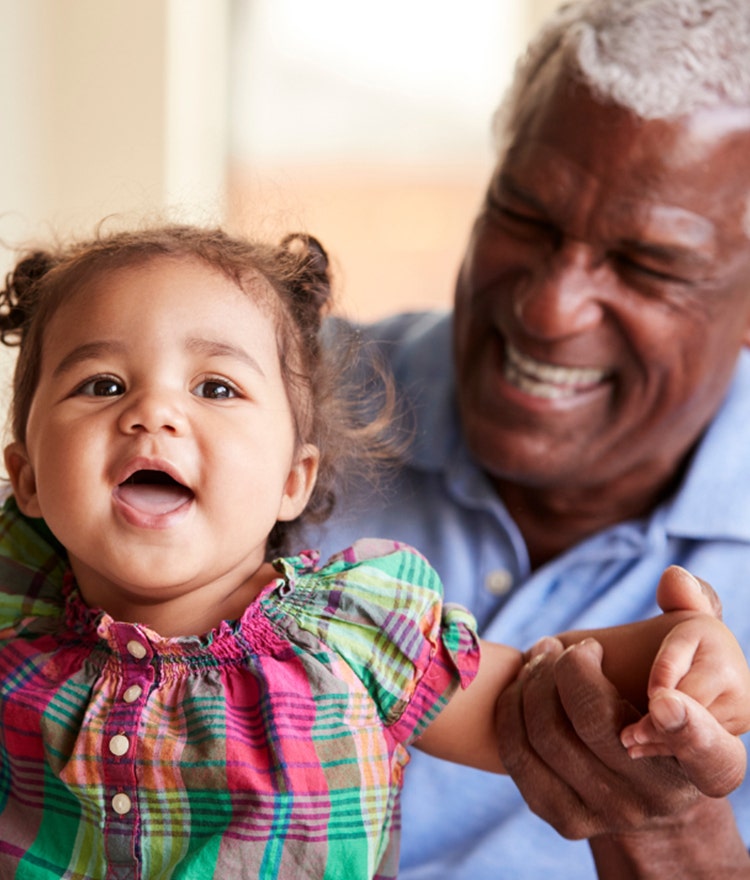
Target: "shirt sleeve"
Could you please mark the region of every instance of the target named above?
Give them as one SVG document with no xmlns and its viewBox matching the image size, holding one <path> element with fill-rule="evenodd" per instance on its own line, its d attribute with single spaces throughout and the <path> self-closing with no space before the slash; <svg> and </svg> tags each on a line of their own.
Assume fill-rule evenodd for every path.
<svg viewBox="0 0 750 880">
<path fill-rule="evenodd" d="M 407 744 L 419 736 L 459 686 L 466 687 L 476 674 L 480 654 L 473 615 L 457 605 L 444 605 L 442 585 L 438 575 L 421 554 L 411 547 L 390 541 L 365 539 L 332 557 L 324 567 L 301 574 L 291 570 L 301 565 L 301 556 L 287 562 L 287 577 L 298 578 L 288 598 L 294 605 L 293 615 L 301 627 L 314 633 L 355 671 L 377 705 L 384 723 L 397 740 Z"/>
</svg>

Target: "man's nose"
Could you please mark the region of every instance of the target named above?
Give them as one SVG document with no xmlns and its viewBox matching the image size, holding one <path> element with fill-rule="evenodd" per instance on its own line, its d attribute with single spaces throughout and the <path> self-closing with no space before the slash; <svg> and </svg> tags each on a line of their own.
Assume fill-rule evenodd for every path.
<svg viewBox="0 0 750 880">
<path fill-rule="evenodd" d="M 531 267 L 514 292 L 514 314 L 528 335 L 541 339 L 560 339 L 593 329 L 602 319 L 604 313 L 603 300 L 608 281 L 606 267 L 594 263 L 590 250 L 583 245 L 574 243 L 564 245 L 542 258 L 538 264 Z"/>
</svg>

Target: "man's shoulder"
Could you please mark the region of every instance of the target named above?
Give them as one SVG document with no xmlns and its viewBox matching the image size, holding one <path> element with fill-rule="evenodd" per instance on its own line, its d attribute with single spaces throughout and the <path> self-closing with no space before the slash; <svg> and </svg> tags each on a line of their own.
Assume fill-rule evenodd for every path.
<svg viewBox="0 0 750 880">
<path fill-rule="evenodd" d="M 426 311 L 395 314 L 370 323 L 355 323 L 342 318 L 330 319 L 326 325 L 325 338 L 330 342 L 354 334 L 365 356 L 370 352 L 377 352 L 377 356 L 385 361 L 394 372 L 414 361 L 429 357 L 450 364 L 450 345 L 452 330 L 452 314 L 445 311 Z"/>
<path fill-rule="evenodd" d="M 367 344 L 375 346 L 379 356 L 393 376 L 400 390 L 412 404 L 425 404 L 428 397 L 431 409 L 436 398 L 441 399 L 447 396 L 453 380 L 452 339 L 452 316 L 449 312 L 427 312 L 398 314 L 362 327 L 362 337 Z"/>
<path fill-rule="evenodd" d="M 450 342 L 452 330 L 452 316 L 450 312 L 442 311 L 397 313 L 369 324 L 360 325 L 359 329 L 364 340 L 382 347 L 386 352 L 395 355 L 407 351 L 433 350 L 436 345 L 443 351 L 443 344 Z"/>
</svg>

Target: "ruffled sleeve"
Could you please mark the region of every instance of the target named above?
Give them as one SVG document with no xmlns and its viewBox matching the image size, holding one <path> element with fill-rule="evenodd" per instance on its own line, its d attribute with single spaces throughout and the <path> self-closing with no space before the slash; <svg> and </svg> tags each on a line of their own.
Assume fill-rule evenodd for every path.
<svg viewBox="0 0 750 880">
<path fill-rule="evenodd" d="M 466 687 L 476 674 L 480 657 L 474 619 L 469 612 L 455 605 L 444 605 L 440 577 L 419 552 L 407 545 L 381 540 L 362 540 L 332 558 L 321 568 L 316 568 L 316 556 L 303 555 L 275 563 L 284 576 L 286 589 L 280 590 L 282 610 L 290 614 L 301 629 L 315 636 L 353 669 L 374 700 L 385 726 L 398 741 L 408 744 L 419 736 L 459 686 Z"/>
</svg>

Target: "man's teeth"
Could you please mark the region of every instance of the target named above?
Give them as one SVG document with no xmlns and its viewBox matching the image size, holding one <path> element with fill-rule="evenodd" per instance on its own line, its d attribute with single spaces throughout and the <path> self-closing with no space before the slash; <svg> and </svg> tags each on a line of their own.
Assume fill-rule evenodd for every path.
<svg viewBox="0 0 750 880">
<path fill-rule="evenodd" d="M 594 368 L 566 367 L 542 363 L 523 354 L 506 342 L 505 378 L 516 387 L 531 395 L 547 398 L 560 398 L 571 397 L 583 389 L 587 389 L 603 381 L 606 376 L 606 371 Z"/>
</svg>

